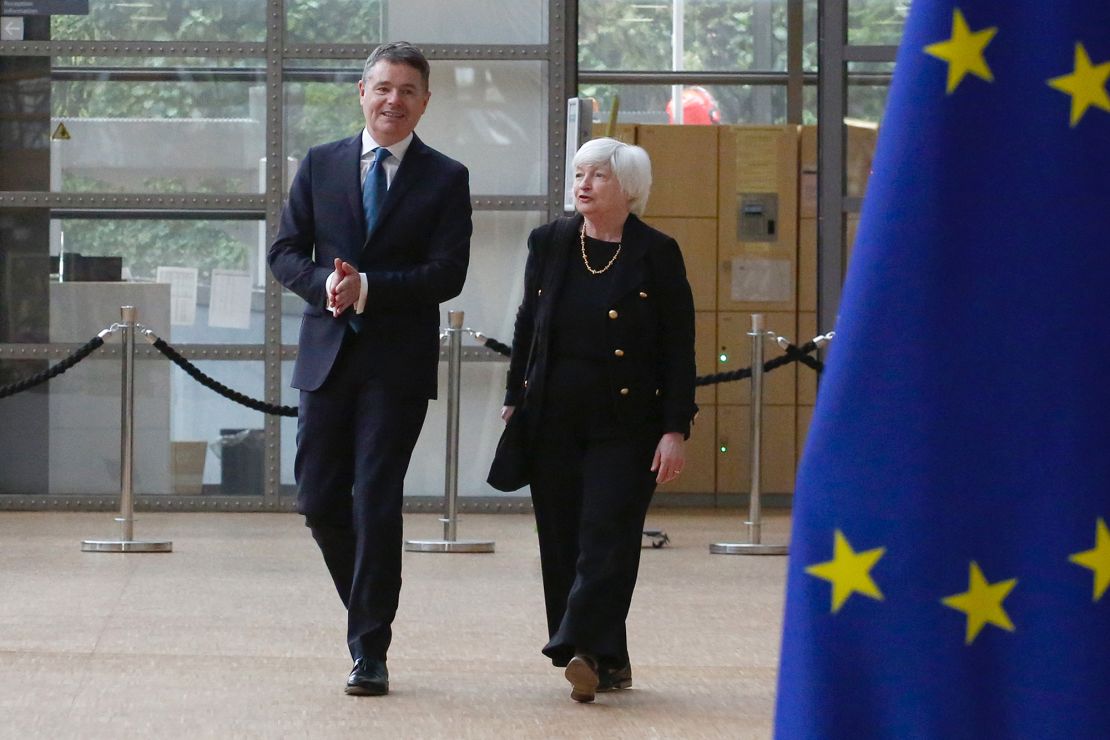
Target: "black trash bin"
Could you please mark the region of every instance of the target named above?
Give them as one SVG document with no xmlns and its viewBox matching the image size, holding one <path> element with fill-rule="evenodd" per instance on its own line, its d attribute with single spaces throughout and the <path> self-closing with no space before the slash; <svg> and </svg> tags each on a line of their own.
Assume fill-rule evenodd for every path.
<svg viewBox="0 0 1110 740">
<path fill-rule="evenodd" d="M 221 429 L 219 442 L 221 465 L 221 495 L 262 495 L 264 476 L 264 432 L 260 429 Z"/>
</svg>

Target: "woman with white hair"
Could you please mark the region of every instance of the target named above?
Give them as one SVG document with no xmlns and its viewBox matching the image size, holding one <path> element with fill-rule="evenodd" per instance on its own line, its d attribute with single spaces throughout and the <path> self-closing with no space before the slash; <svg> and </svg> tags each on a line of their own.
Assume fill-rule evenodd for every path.
<svg viewBox="0 0 1110 740">
<path fill-rule="evenodd" d="M 694 307 L 681 253 L 675 240 L 640 221 L 651 186 L 651 165 L 645 150 L 605 137 L 586 142 L 574 156 L 574 194 L 577 213 L 533 230 L 529 238 L 524 297 L 517 314 L 502 419 L 520 412 L 527 429 L 527 473 L 537 524 L 549 637 L 543 653 L 564 670 L 574 701 L 592 702 L 596 692 L 626 688 L 632 684 L 625 623 L 636 581 L 644 520 L 656 485 L 671 481 L 681 473 L 685 458 L 684 446 L 695 411 Z"/>
</svg>

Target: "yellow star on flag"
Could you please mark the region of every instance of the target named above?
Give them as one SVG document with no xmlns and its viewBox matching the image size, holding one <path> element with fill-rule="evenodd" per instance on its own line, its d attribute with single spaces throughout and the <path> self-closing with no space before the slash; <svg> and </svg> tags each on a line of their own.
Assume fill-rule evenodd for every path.
<svg viewBox="0 0 1110 740">
<path fill-rule="evenodd" d="M 1106 85 L 1110 72 L 1110 61 L 1097 65 L 1093 65 L 1082 43 L 1076 43 L 1073 74 L 1048 79 L 1047 85 L 1071 96 L 1070 126 L 1075 127 L 1086 111 L 1092 105 L 1110 112 L 1110 97 L 1107 93 Z"/>
<path fill-rule="evenodd" d="M 965 613 L 967 617 L 965 645 L 972 643 L 985 624 L 990 623 L 1009 631 L 1014 631 L 1014 626 L 1002 606 L 1002 602 L 1018 582 L 1016 578 L 992 584 L 988 583 L 976 562 L 972 560 L 970 567 L 968 591 L 943 598 L 942 603 L 951 608 Z"/>
<path fill-rule="evenodd" d="M 1103 595 L 1110 584 L 1110 531 L 1101 516 L 1097 521 L 1096 530 L 1096 541 L 1095 548 L 1070 555 L 1069 560 L 1094 572 L 1094 593 L 1093 600 L 1097 602 Z"/>
<path fill-rule="evenodd" d="M 877 600 L 883 600 L 883 595 L 871 577 L 870 570 L 885 553 L 885 548 L 878 548 L 856 553 L 841 531 L 837 528 L 834 535 L 834 554 L 832 560 L 809 566 L 804 570 L 811 575 L 831 582 L 833 586 L 831 612 L 836 613 L 852 593 L 859 593 Z"/>
<path fill-rule="evenodd" d="M 971 31 L 961 11 L 957 8 L 953 14 L 952 35 L 948 40 L 931 44 L 923 48 L 926 53 L 948 62 L 946 93 L 950 95 L 969 72 L 989 82 L 993 82 L 993 75 L 983 56 L 983 51 L 997 32 L 997 27 L 991 27 L 975 32 Z"/>
</svg>

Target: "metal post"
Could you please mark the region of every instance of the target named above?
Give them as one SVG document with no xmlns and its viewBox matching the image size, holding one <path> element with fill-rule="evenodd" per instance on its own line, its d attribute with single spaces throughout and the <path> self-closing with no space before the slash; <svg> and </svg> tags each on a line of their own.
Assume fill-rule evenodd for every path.
<svg viewBox="0 0 1110 740">
<path fill-rule="evenodd" d="M 440 540 L 409 540 L 405 542 L 405 550 L 416 552 L 460 552 L 481 553 L 494 551 L 494 541 L 458 540 L 456 536 L 457 526 L 458 465 L 459 459 L 459 414 L 462 356 L 462 336 L 466 331 L 464 327 L 464 311 L 449 311 L 447 335 L 448 347 L 448 394 L 445 472 L 445 515 L 441 520 L 444 525 L 444 538 Z"/>
<path fill-rule="evenodd" d="M 448 383 L 448 395 L 445 464 L 445 483 L 444 487 L 445 499 L 444 540 L 454 542 L 457 538 L 457 508 L 459 445 L 459 413 L 461 377 L 461 345 L 464 313 L 448 311 L 448 364 L 449 368 Z"/>
<path fill-rule="evenodd" d="M 135 306 L 121 306 L 121 328 L 123 332 L 121 387 L 121 490 L 120 516 L 116 518 L 121 525 L 121 536 L 119 540 L 100 541 L 96 540 L 85 540 L 82 544 L 82 552 L 172 552 L 172 541 L 135 541 L 133 537 L 134 516 L 133 474 L 134 464 L 134 374 L 136 311 Z"/>
<path fill-rule="evenodd" d="M 764 315 L 752 313 L 751 348 L 751 398 L 750 421 L 750 506 L 748 522 L 749 538 L 748 543 L 716 543 L 710 545 L 710 553 L 715 554 L 748 554 L 779 555 L 788 553 L 785 545 L 761 545 L 761 453 L 763 386 L 763 343 L 766 333 L 764 329 Z"/>
<path fill-rule="evenodd" d="M 673 71 L 682 71 L 684 67 L 684 0 L 673 0 L 672 11 L 672 65 Z M 684 85 L 675 83 L 672 87 L 672 123 L 681 126 L 684 122 L 684 106 L 683 93 Z"/>
</svg>

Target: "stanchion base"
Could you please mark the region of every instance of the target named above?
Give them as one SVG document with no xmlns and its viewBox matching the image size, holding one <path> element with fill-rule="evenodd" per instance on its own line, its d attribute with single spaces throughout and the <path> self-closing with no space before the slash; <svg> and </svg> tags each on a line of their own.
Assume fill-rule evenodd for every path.
<svg viewBox="0 0 1110 740">
<path fill-rule="evenodd" d="M 788 546 L 784 545 L 779 545 L 744 543 L 715 543 L 710 545 L 710 554 L 754 555 L 786 555 L 788 552 Z"/>
<path fill-rule="evenodd" d="M 405 551 L 412 552 L 452 552 L 475 553 L 494 553 L 494 541 L 464 540 L 406 540 L 404 546 Z"/>
<path fill-rule="evenodd" d="M 82 542 L 82 552 L 172 552 L 172 541 L 101 541 L 87 540 Z"/>
</svg>

